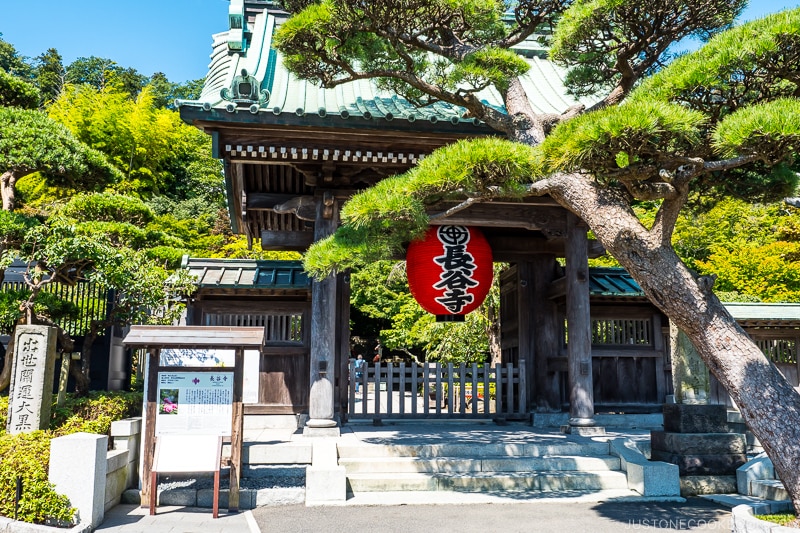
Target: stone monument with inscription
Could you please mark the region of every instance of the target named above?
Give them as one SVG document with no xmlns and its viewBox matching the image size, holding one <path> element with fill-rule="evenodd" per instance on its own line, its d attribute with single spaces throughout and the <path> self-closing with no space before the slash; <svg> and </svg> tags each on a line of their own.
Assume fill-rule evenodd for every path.
<svg viewBox="0 0 800 533">
<path fill-rule="evenodd" d="M 708 403 L 710 380 L 708 369 L 686 334 L 673 324 L 670 324 L 670 345 L 675 402 L 679 404 L 704 404 Z"/>
<path fill-rule="evenodd" d="M 6 429 L 8 433 L 24 433 L 47 428 L 49 424 L 56 354 L 56 328 L 36 325 L 19 325 L 15 329 L 13 362 L 9 396 L 9 404 Z"/>
<path fill-rule="evenodd" d="M 736 492 L 735 470 L 746 462 L 746 443 L 744 435 L 729 432 L 727 422 L 727 409 L 725 405 L 708 404 L 710 379 L 708 369 L 688 337 L 675 326 L 671 324 L 670 337 L 675 403 L 664 404 L 664 430 L 651 431 L 651 459 L 675 464 L 679 466 L 681 496 L 691 496 L 699 494 Z"/>
</svg>

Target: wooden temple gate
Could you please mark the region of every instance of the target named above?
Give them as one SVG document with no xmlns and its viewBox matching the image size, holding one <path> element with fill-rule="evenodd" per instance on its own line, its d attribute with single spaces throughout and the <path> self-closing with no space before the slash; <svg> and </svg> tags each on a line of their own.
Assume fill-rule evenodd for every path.
<svg viewBox="0 0 800 533">
<path fill-rule="evenodd" d="M 396 94 L 383 92 L 366 79 L 328 90 L 294 78 L 285 67 L 281 55 L 270 48 L 274 31 L 287 15 L 266 0 L 246 0 L 231 3 L 230 30 L 215 35 L 209 74 L 199 99 L 177 102 L 182 119 L 211 135 L 214 156 L 223 159 L 229 209 L 233 230 L 261 243 L 263 250 L 304 251 L 310 244 L 334 233 L 339 224 L 339 208 L 350 196 L 390 175 L 403 173 L 437 148 L 459 140 L 498 134 L 486 125 L 463 114 L 463 110 L 443 102 L 419 108 Z M 515 289 L 502 306 L 503 338 L 503 365 L 511 365 L 517 375 L 513 401 L 515 413 L 533 409 L 560 410 L 567 402 L 572 425 L 593 425 L 595 379 L 619 379 L 620 372 L 594 371 L 588 259 L 604 254 L 602 247 L 588 237 L 586 224 L 548 197 L 523 199 L 500 199 L 476 204 L 436 220 L 438 224 L 479 226 L 493 250 L 494 261 L 512 264 Z M 281 407 L 309 412 L 309 429 L 334 428 L 338 417 L 364 416 L 351 401 L 349 373 L 349 275 L 343 273 L 310 283 L 308 307 L 303 313 L 303 345 L 274 346 L 274 353 L 262 357 L 261 370 L 265 383 L 258 408 L 268 413 Z M 532 69 L 522 80 L 537 96 L 532 104 L 543 112 L 560 113 L 572 103 L 563 88 L 560 71 L 542 57 L 527 56 Z M 460 395 L 468 390 L 466 382 L 447 397 L 455 414 L 461 409 Z M 282 380 L 285 401 L 269 397 L 271 387 Z M 442 214 L 455 204 L 444 202 L 430 206 L 431 214 Z M 415 374 L 406 366 L 402 379 L 413 380 Z M 659 405 L 665 390 L 658 389 L 653 400 Z M 564 343 L 565 322 L 570 342 Z M 500 105 L 495 94 L 486 97 Z M 634 358 L 646 357 L 641 350 Z"/>
</svg>

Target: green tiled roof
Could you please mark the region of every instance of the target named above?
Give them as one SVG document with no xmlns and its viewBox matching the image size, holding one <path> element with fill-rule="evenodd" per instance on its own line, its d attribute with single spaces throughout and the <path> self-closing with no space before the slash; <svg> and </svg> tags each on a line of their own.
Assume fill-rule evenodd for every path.
<svg viewBox="0 0 800 533">
<path fill-rule="evenodd" d="M 725 307 L 737 321 L 791 321 L 800 322 L 800 304 L 780 303 L 724 303 Z"/>
<path fill-rule="evenodd" d="M 283 261 L 224 259 L 201 259 L 184 257 L 182 267 L 189 270 L 190 274 L 195 276 L 199 288 L 242 288 L 288 290 L 310 290 L 310 281 L 302 266 L 301 261 Z"/>
<path fill-rule="evenodd" d="M 633 279 L 623 268 L 590 268 L 590 294 L 593 296 L 616 296 L 643 297 L 644 293 L 637 283 Z"/>
<path fill-rule="evenodd" d="M 418 122 L 417 126 L 425 128 L 432 123 L 461 129 L 485 126 L 463 116 L 463 109 L 447 103 L 441 102 L 422 108 L 416 107 L 396 94 L 380 90 L 372 80 L 361 80 L 326 89 L 298 79 L 286 69 L 282 56 L 271 47 L 273 34 L 276 28 L 283 20 L 283 15 L 277 15 L 264 8 L 247 28 L 251 36 L 246 46 L 241 50 L 232 49 L 241 33 L 237 28 L 214 35 L 212 55 L 205 86 L 199 99 L 195 101 L 178 101 L 179 107 L 192 108 L 209 112 L 209 120 L 253 121 L 249 114 L 259 115 L 259 122 L 272 122 L 280 124 L 303 124 L 324 118 L 327 126 L 350 128 L 368 127 L 377 121 Z M 566 94 L 563 82 L 565 71 L 523 46 L 519 51 L 531 68 L 521 79 L 535 111 L 542 113 L 560 113 L 579 102 Z M 238 106 L 222 97 L 222 91 L 230 88 L 234 78 L 244 69 L 260 82 L 260 88 L 269 91 L 269 99 L 262 105 Z M 486 104 L 502 109 L 502 101 L 495 89 L 482 91 L 479 96 Z M 590 106 L 595 100 L 588 100 L 581 102 Z"/>
</svg>

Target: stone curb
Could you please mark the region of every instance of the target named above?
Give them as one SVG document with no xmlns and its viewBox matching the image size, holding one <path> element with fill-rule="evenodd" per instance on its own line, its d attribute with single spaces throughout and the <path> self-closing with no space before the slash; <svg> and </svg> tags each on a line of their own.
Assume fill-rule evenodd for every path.
<svg viewBox="0 0 800 533">
<path fill-rule="evenodd" d="M 92 529 L 90 524 L 79 524 L 70 528 L 61 528 L 50 526 L 29 523 L 18 521 L 4 517 L 0 517 L 0 533 L 90 533 Z"/>
<path fill-rule="evenodd" d="M 626 472 L 629 489 L 633 490 L 646 497 L 681 497 L 678 466 L 658 461 L 650 461 L 640 450 L 636 441 L 626 438 L 617 438 L 609 441 L 609 448 L 611 455 L 620 457 L 621 469 Z"/>
<path fill-rule="evenodd" d="M 240 509 L 248 510 L 263 506 L 301 504 L 305 503 L 305 487 L 250 489 L 240 489 Z M 159 491 L 158 498 L 158 505 L 166 505 L 212 508 L 213 489 L 172 489 L 164 491 Z M 134 504 L 140 504 L 140 491 L 136 489 L 128 489 L 123 494 L 121 503 Z M 228 503 L 228 489 L 220 489 L 219 504 L 220 508 L 226 508 Z M 1 528 L 0 533 L 4 533 Z"/>
<path fill-rule="evenodd" d="M 768 514 L 789 511 L 793 509 L 791 502 L 778 502 L 770 504 L 761 504 L 751 505 L 745 504 L 736 506 L 732 510 L 732 529 L 733 533 L 795 533 L 799 530 L 795 528 L 789 528 L 758 519 L 753 515 L 758 514 Z"/>
</svg>

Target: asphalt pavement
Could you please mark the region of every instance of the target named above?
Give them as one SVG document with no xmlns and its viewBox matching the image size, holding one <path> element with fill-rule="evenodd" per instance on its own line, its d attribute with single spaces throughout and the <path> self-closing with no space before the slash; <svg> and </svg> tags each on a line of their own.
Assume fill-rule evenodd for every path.
<svg viewBox="0 0 800 533">
<path fill-rule="evenodd" d="M 710 501 L 699 498 L 689 498 L 685 503 L 671 502 L 583 502 L 550 500 L 537 502 L 498 504 L 367 506 L 343 506 L 307 507 L 303 505 L 261 507 L 253 510 L 252 515 L 261 532 L 301 533 L 308 532 L 343 533 L 375 532 L 386 533 L 422 533 L 441 532 L 476 533 L 548 533 L 557 532 L 580 533 L 614 533 L 626 531 L 656 531 L 661 532 L 682 531 L 731 531 L 731 518 L 729 509 Z"/>
</svg>

